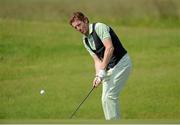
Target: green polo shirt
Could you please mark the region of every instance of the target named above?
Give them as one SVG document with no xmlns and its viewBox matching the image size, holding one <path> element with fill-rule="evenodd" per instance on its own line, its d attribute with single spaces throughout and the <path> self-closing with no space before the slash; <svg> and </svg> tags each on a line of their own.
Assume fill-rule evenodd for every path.
<svg viewBox="0 0 180 125">
<path fill-rule="evenodd" d="M 110 29 L 108 26 L 102 23 L 96 23 L 95 28 L 95 30 L 97 34 L 103 43 L 105 39 L 110 38 L 111 38 L 109 31 Z M 96 49 L 95 46 L 94 40 L 92 35 L 91 34 L 93 30 L 93 25 L 91 24 L 89 24 L 89 34 L 87 36 L 83 35 L 83 42 L 85 47 L 92 57 L 95 53 L 86 45 L 85 40 L 85 38 L 87 38 L 90 46 L 94 51 Z"/>
</svg>

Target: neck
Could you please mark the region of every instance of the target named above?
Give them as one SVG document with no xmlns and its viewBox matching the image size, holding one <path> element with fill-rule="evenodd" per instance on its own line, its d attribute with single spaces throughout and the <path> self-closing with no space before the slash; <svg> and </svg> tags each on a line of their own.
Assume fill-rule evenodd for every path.
<svg viewBox="0 0 180 125">
<path fill-rule="evenodd" d="M 87 31 L 84 35 L 87 36 L 89 35 L 89 28 L 88 26 Z"/>
</svg>

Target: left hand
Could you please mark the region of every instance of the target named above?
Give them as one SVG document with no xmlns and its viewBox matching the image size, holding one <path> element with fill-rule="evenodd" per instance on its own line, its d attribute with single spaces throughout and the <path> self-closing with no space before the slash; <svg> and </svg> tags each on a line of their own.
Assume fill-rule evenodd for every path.
<svg viewBox="0 0 180 125">
<path fill-rule="evenodd" d="M 100 69 L 98 73 L 95 75 L 101 78 L 102 79 L 104 79 L 105 78 L 107 74 L 105 69 Z"/>
</svg>

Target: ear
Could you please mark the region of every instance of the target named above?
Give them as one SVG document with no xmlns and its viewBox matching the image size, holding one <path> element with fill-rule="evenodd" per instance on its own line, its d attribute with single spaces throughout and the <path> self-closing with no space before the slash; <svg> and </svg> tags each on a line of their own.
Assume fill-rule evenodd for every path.
<svg viewBox="0 0 180 125">
<path fill-rule="evenodd" d="M 86 23 L 88 23 L 88 19 L 85 17 L 84 19 L 84 23 L 88 24 Z"/>
</svg>

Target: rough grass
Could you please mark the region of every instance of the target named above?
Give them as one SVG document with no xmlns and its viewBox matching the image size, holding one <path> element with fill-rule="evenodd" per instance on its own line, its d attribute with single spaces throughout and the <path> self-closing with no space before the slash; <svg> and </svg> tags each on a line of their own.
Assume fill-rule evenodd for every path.
<svg viewBox="0 0 180 125">
<path fill-rule="evenodd" d="M 105 0 L 98 1 L 94 0 L 89 1 L 79 0 L 40 0 L 0 0 L 0 18 L 12 19 L 31 20 L 55 21 L 68 21 L 69 16 L 75 11 L 82 11 L 87 14 L 90 20 L 103 21 L 113 24 L 129 25 L 134 26 L 143 26 L 168 27 L 180 27 L 180 1 L 178 0 L 121 0 L 111 0 L 113 1 Z"/>
</svg>

